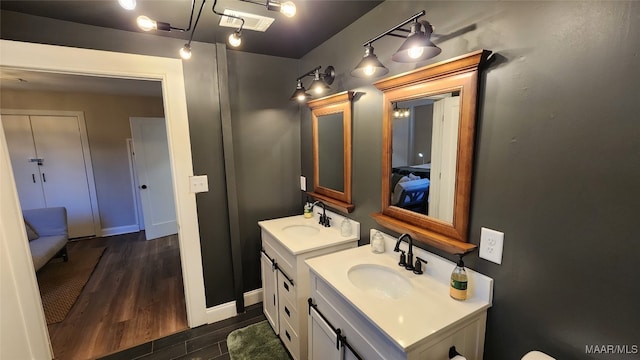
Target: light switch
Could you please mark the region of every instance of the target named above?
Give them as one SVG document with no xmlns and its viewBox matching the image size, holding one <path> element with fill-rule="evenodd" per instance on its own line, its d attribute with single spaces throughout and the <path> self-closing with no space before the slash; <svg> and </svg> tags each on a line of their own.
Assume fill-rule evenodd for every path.
<svg viewBox="0 0 640 360">
<path fill-rule="evenodd" d="M 302 191 L 306 191 L 306 177 L 304 176 L 300 176 L 300 190 Z"/>
<path fill-rule="evenodd" d="M 199 175 L 197 176 L 191 176 L 190 179 L 190 191 L 193 193 L 209 192 L 208 183 L 208 179 L 207 175 Z"/>
<path fill-rule="evenodd" d="M 493 262 L 501 265 L 503 248 L 504 237 L 504 233 L 494 230 L 482 227 L 481 230 L 479 257 Z"/>
</svg>

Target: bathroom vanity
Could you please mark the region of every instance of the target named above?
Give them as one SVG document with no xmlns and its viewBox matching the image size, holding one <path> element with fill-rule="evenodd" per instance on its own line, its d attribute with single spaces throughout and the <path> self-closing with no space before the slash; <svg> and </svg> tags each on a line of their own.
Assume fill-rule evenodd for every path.
<svg viewBox="0 0 640 360">
<path fill-rule="evenodd" d="M 331 219 L 331 227 L 324 227 L 318 224 L 318 214 L 314 214 L 313 218 L 307 219 L 300 215 L 264 221 L 260 221 L 262 243 L 261 264 L 264 314 L 274 330 L 279 336 L 295 360 L 307 359 L 307 325 L 308 321 L 307 300 L 309 296 L 309 270 L 305 260 L 317 256 L 357 247 L 360 231 L 359 222 L 351 221 L 351 235 L 342 237 L 339 225 L 344 218 L 327 210 L 327 214 Z"/>
<path fill-rule="evenodd" d="M 491 306 L 493 280 L 467 268 L 469 280 L 468 297 L 467 301 L 457 301 L 449 297 L 449 278 L 455 264 L 443 258 L 414 247 L 414 254 L 429 262 L 423 266 L 424 273 L 419 275 L 398 266 L 398 253 L 393 252 L 395 239 L 384 234 L 386 252 L 381 254 L 371 253 L 369 245 L 307 260 L 311 272 L 310 287 L 310 297 L 307 304 L 310 315 L 309 328 L 309 359 L 321 360 L 336 359 L 396 359 L 449 359 L 449 353 L 452 347 L 469 360 L 482 360 L 487 309 Z M 407 244 L 402 243 L 401 249 L 407 250 Z"/>
</svg>

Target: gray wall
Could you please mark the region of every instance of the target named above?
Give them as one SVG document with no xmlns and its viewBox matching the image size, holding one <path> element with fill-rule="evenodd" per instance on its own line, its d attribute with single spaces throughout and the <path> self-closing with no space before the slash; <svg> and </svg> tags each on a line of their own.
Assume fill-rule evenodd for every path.
<svg viewBox="0 0 640 360">
<path fill-rule="evenodd" d="M 640 210 L 640 88 L 636 79 L 640 79 L 640 2 L 469 2 L 387 1 L 302 58 L 301 68 L 333 65 L 338 73 L 333 91 L 355 90 L 361 94 L 354 100 L 353 163 L 353 199 L 356 207 L 352 217 L 361 222 L 364 242 L 370 227 L 379 228 L 368 214 L 380 210 L 380 183 L 382 96 L 366 79 L 352 78 L 349 73 L 363 55 L 362 43 L 425 8 L 438 34 L 449 34 L 468 27 L 476 27 L 439 44 L 443 51 L 432 63 L 484 48 L 497 52 L 500 60 L 484 73 L 480 100 L 469 241 L 478 245 L 481 226 L 505 232 L 503 265 L 496 265 L 471 254 L 466 264 L 495 279 L 493 306 L 488 318 L 484 359 L 518 359 L 529 350 L 540 349 L 560 359 L 633 359 L 638 355 L 585 355 L 585 345 L 638 344 L 640 311 L 637 300 L 640 295 L 636 259 L 640 249 L 638 221 Z M 431 63 L 403 64 L 390 62 L 391 55 L 400 45 L 400 39 L 386 37 L 374 43 L 376 53 L 393 75 Z M 301 112 L 302 173 L 312 176 L 310 112 Z"/>
<path fill-rule="evenodd" d="M 246 291 L 259 287 L 259 274 L 256 261 L 257 228 L 256 219 L 276 217 L 290 214 L 301 207 L 296 185 L 300 174 L 298 107 L 287 102 L 297 77 L 297 61 L 277 58 L 236 55 L 230 54 L 229 83 L 236 88 L 230 91 L 240 102 L 235 104 L 238 114 L 231 113 L 234 124 L 234 148 L 239 154 L 236 158 L 239 178 L 231 180 L 240 182 L 239 215 L 243 228 L 255 230 L 241 233 L 244 244 L 248 244 L 243 252 L 248 263 Z M 197 194 L 197 198 L 207 306 L 210 307 L 234 300 L 234 281 L 242 281 L 233 278 L 230 233 L 220 111 L 216 46 L 212 44 L 192 43 L 193 58 L 183 62 L 194 172 L 208 175 L 210 192 Z M 185 41 L 147 34 L 114 30 L 4 11 L 1 14 L 0 36 L 5 39 L 174 58 L 178 58 L 178 50 Z M 264 75 L 272 82 L 265 82 L 255 88 L 252 80 L 259 79 Z M 270 72 L 260 66 L 264 61 L 276 67 L 277 72 Z M 257 164 L 268 167 L 269 171 L 254 172 L 250 169 Z M 269 151 L 264 151 L 266 144 L 275 144 Z M 254 101 L 255 105 L 246 105 Z"/>
<path fill-rule="evenodd" d="M 296 85 L 298 60 L 234 51 L 228 51 L 229 90 L 232 116 L 233 144 L 235 157 L 237 194 L 238 202 L 244 286 L 245 291 L 261 288 L 260 269 L 260 232 L 257 221 L 301 213 L 299 184 L 300 168 L 300 128 L 299 107 L 296 102 L 288 101 Z"/>
</svg>

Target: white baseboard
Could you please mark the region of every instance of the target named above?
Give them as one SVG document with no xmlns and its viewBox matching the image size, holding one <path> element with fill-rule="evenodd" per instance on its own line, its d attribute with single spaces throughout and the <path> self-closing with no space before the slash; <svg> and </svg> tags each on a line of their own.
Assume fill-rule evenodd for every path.
<svg viewBox="0 0 640 360">
<path fill-rule="evenodd" d="M 101 229 L 101 234 L 99 235 L 103 237 L 107 236 L 110 236 L 123 234 L 132 233 L 140 231 L 140 229 L 139 225 L 135 224 L 134 225 L 120 226 L 119 227 L 105 228 Z"/>
<path fill-rule="evenodd" d="M 245 306 L 248 306 L 256 304 L 262 301 L 262 288 L 260 288 L 244 293 L 244 300 Z"/>
<path fill-rule="evenodd" d="M 209 308 L 207 308 L 206 313 L 207 319 L 207 323 L 212 323 L 230 318 L 238 315 L 236 308 L 236 301 L 231 301 L 226 303 L 222 304 Z M 254 290 L 244 293 L 244 298 L 245 306 L 253 305 L 258 303 L 262 301 L 262 288 Z"/>
</svg>

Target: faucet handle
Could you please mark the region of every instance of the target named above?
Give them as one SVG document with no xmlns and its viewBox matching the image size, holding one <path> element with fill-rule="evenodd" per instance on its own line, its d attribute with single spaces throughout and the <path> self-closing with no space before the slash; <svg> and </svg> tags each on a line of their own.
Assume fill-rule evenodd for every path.
<svg viewBox="0 0 640 360">
<path fill-rule="evenodd" d="M 415 274 L 419 274 L 418 275 L 423 273 L 422 268 L 422 263 L 426 264 L 429 262 L 419 257 L 416 257 L 415 265 L 413 271 Z"/>
<path fill-rule="evenodd" d="M 398 265 L 401 266 L 406 266 L 406 255 L 404 250 L 398 250 L 401 252 L 400 259 Z"/>
<path fill-rule="evenodd" d="M 325 221 L 324 226 L 326 227 L 330 227 L 330 223 L 331 217 L 325 215 Z"/>
</svg>

